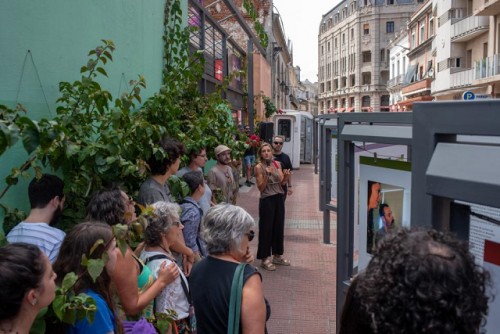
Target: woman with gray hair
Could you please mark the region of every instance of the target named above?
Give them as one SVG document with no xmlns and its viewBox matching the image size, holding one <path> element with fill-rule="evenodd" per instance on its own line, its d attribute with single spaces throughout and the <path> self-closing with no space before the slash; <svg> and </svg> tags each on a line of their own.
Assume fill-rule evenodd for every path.
<svg viewBox="0 0 500 334">
<path fill-rule="evenodd" d="M 147 226 L 144 232 L 144 239 L 145 245 L 140 257 L 143 262 L 151 269 L 155 278 L 160 267 L 165 263 L 168 269 L 172 271 L 173 281 L 167 285 L 155 299 L 155 313 L 166 313 L 170 310 L 175 310 L 176 314 L 175 321 L 176 331 L 174 332 L 181 334 L 189 332 L 189 307 L 187 285 L 187 280 L 182 271 L 177 265 L 173 256 L 169 248 L 182 233 L 183 226 L 180 221 L 178 213 L 180 209 L 179 205 L 162 201 L 152 204 L 154 216 L 146 216 L 147 222 Z"/>
<path fill-rule="evenodd" d="M 197 328 L 200 333 L 226 333 L 228 325 L 231 290 L 231 286 L 234 273 L 239 263 L 253 261 L 249 248 L 249 242 L 256 236 L 253 230 L 256 226 L 252 217 L 242 208 L 228 204 L 221 204 L 213 207 L 209 210 L 201 225 L 201 237 L 205 240 L 208 256 L 194 266 L 190 278 L 190 284 L 193 303 L 196 311 Z M 265 333 L 266 305 L 262 289 L 262 277 L 255 267 L 247 265 L 244 270 L 241 311 L 240 333 Z"/>
</svg>

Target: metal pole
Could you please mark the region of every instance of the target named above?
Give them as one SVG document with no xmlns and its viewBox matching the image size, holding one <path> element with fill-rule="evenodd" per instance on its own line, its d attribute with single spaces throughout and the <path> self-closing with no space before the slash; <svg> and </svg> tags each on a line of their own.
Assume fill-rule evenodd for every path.
<svg viewBox="0 0 500 334">
<path fill-rule="evenodd" d="M 250 133 L 254 133 L 254 120 L 253 116 L 254 112 L 254 87 L 253 64 L 253 44 L 252 39 L 248 39 L 247 46 L 248 69 L 247 67 L 248 75 L 248 102 L 247 100 L 248 105 L 247 109 L 248 115 L 248 124 L 250 127 Z"/>
</svg>

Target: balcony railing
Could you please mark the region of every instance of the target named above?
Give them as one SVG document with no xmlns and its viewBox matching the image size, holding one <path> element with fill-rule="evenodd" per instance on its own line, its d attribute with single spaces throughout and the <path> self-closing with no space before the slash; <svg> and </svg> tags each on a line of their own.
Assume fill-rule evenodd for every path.
<svg viewBox="0 0 500 334">
<path fill-rule="evenodd" d="M 450 88 L 454 88 L 468 86 L 472 85 L 472 83 L 474 75 L 474 70 L 472 67 L 471 69 L 467 69 L 455 72 L 450 75 Z"/>
<path fill-rule="evenodd" d="M 494 76 L 500 74 L 500 54 L 495 54 L 494 56 L 486 58 L 476 61 L 475 66 L 475 72 L 474 79 L 477 80 L 486 78 Z"/>
<path fill-rule="evenodd" d="M 402 84 L 404 79 L 404 75 L 402 74 L 390 79 L 387 83 L 387 88 L 390 88 L 395 86 L 400 85 Z"/>
<path fill-rule="evenodd" d="M 451 40 L 455 42 L 458 41 L 462 42 L 473 39 L 476 35 L 484 33 L 484 31 L 489 29 L 489 17 L 485 16 L 470 16 L 457 22 L 452 26 L 452 31 Z"/>
</svg>

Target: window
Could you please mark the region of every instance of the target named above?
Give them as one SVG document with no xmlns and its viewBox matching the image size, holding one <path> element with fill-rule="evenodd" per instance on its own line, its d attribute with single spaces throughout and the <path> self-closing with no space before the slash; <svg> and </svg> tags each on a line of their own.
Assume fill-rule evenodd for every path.
<svg viewBox="0 0 500 334">
<path fill-rule="evenodd" d="M 351 28 L 351 40 L 354 40 L 354 28 Z"/>
<path fill-rule="evenodd" d="M 472 49 L 470 49 L 466 51 L 466 68 L 470 69 L 471 67 L 472 69 Z"/>
<path fill-rule="evenodd" d="M 278 122 L 278 135 L 280 135 L 284 137 L 286 142 L 289 142 L 291 139 L 291 120 L 287 119 L 279 119 Z"/>
<path fill-rule="evenodd" d="M 363 31 L 364 35 L 368 35 L 369 33 L 369 23 L 365 23 L 364 25 L 363 23 Z"/>
<path fill-rule="evenodd" d="M 322 45 L 321 48 L 321 54 L 324 55 L 324 45 Z"/>
<path fill-rule="evenodd" d="M 345 33 L 343 33 L 342 36 L 342 43 L 344 46 L 345 42 Z"/>
<path fill-rule="evenodd" d="M 393 63 L 391 67 L 391 72 L 392 76 L 391 79 L 394 78 L 396 74 L 395 73 L 395 64 Z"/>
<path fill-rule="evenodd" d="M 362 75 L 362 85 L 367 85 L 371 84 L 371 72 L 363 72 Z"/>
<path fill-rule="evenodd" d="M 327 50 L 329 53 L 331 48 L 330 47 L 330 42 L 328 42 L 327 45 Z"/>
<path fill-rule="evenodd" d="M 411 35 L 411 48 L 415 48 L 416 46 L 416 31 L 417 30 L 413 29 Z"/>
<path fill-rule="evenodd" d="M 363 53 L 362 51 L 363 62 L 371 62 L 371 51 L 364 51 Z"/>
<path fill-rule="evenodd" d="M 370 105 L 370 96 L 362 96 L 362 107 L 369 107 Z"/>
<path fill-rule="evenodd" d="M 429 37 L 433 36 L 434 34 L 434 21 L 432 17 L 429 20 Z"/>
<path fill-rule="evenodd" d="M 387 5 L 394 5 L 394 0 L 387 0 Z"/>
<path fill-rule="evenodd" d="M 337 48 L 338 47 L 337 38 L 335 38 L 334 41 L 334 47 Z"/>
<path fill-rule="evenodd" d="M 380 61 L 383 62 L 385 61 L 385 49 L 381 49 L 380 52 Z"/>
<path fill-rule="evenodd" d="M 425 40 L 425 25 L 424 21 L 421 21 L 419 24 L 419 31 L 420 29 L 419 36 L 419 44 L 423 43 Z"/>
<path fill-rule="evenodd" d="M 387 21 L 386 24 L 386 32 L 389 33 L 393 33 L 394 31 L 394 22 L 392 21 Z"/>
<path fill-rule="evenodd" d="M 400 74 L 400 61 L 398 58 L 397 62 L 396 71 L 396 76 L 399 76 Z M 404 62 L 404 57 L 403 60 Z"/>
</svg>

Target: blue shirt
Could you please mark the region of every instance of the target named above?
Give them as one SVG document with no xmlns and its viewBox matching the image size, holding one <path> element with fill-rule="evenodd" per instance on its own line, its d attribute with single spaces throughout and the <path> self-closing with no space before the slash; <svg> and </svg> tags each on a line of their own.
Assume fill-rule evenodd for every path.
<svg viewBox="0 0 500 334">
<path fill-rule="evenodd" d="M 181 221 L 184 226 L 183 230 L 182 230 L 184 237 L 186 245 L 193 250 L 194 253 L 199 252 L 202 256 L 206 256 L 206 246 L 204 242 L 200 237 L 200 226 L 202 215 L 202 211 L 199 205 L 192 197 L 188 196 L 184 200 L 181 204 L 182 212 L 181 217 Z"/>
<path fill-rule="evenodd" d="M 76 322 L 75 325 L 70 327 L 67 334 L 103 334 L 112 332 L 113 334 L 115 331 L 115 318 L 113 313 L 103 298 L 98 294 L 92 290 L 88 289 L 85 293 L 87 294 L 95 300 L 96 307 L 97 309 L 95 315 L 94 320 L 91 324 L 87 318 Z"/>
</svg>

